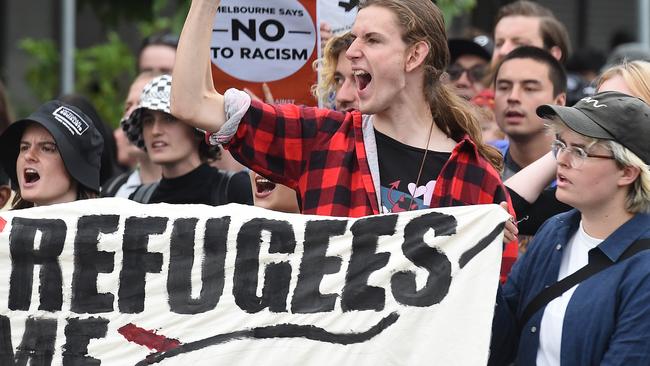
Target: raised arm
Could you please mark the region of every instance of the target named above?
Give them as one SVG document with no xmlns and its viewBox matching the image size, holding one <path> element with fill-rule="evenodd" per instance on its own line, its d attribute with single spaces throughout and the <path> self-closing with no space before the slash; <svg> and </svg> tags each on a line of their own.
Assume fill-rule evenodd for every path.
<svg viewBox="0 0 650 366">
<path fill-rule="evenodd" d="M 506 186 L 514 191 L 527 201 L 531 203 L 535 202 L 542 191 L 555 179 L 556 167 L 556 161 L 551 152 L 550 152 L 521 170 L 504 182 Z"/>
<path fill-rule="evenodd" d="M 173 73 L 173 83 L 171 91 L 171 114 L 180 119 L 194 126 L 207 131 L 218 131 L 225 121 L 224 98 L 214 87 L 211 74 L 210 43 L 213 23 L 221 0 L 193 0 L 180 36 Z"/>
</svg>

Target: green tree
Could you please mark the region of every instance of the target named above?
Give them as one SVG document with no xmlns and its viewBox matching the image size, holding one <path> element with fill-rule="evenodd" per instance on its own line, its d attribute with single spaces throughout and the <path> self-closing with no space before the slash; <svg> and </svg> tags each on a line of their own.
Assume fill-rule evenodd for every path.
<svg viewBox="0 0 650 366">
<path fill-rule="evenodd" d="M 75 50 L 75 92 L 88 97 L 94 104 L 103 120 L 116 128 L 123 114 L 123 100 L 130 82 L 135 75 L 135 57 L 132 51 L 116 32 L 111 31 L 107 33 L 105 42 L 86 48 Z M 78 10 L 89 6 L 105 26 L 114 26 L 121 22 L 135 22 L 141 38 L 158 32 L 169 31 L 179 34 L 191 1 L 181 0 L 172 5 L 168 0 L 81 0 L 78 4 Z M 60 74 L 61 56 L 56 43 L 50 39 L 39 39 L 27 38 L 20 41 L 20 48 L 30 56 L 31 60 L 25 76 L 26 81 L 34 95 L 42 102 L 58 97 L 60 89 Z"/>
<path fill-rule="evenodd" d="M 84 49 L 77 49 L 75 53 L 75 92 L 88 97 L 94 104 L 103 120 L 116 127 L 122 115 L 122 108 L 126 81 L 133 77 L 135 60 L 132 52 L 115 32 L 110 32 L 107 37 L 107 42 Z M 32 59 L 26 73 L 26 80 L 35 96 L 42 102 L 56 98 L 59 94 L 60 88 L 60 54 L 54 41 L 48 39 L 38 40 L 29 38 L 21 41 L 20 47 L 28 53 Z"/>
<path fill-rule="evenodd" d="M 451 24 L 452 19 L 456 16 L 464 13 L 470 10 L 475 6 L 476 0 L 437 0 L 436 3 L 443 13 L 445 18 L 447 27 Z"/>
</svg>

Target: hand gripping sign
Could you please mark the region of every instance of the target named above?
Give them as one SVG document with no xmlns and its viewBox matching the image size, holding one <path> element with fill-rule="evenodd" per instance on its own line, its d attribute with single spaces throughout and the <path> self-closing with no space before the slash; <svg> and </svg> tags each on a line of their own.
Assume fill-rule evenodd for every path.
<svg viewBox="0 0 650 366">
<path fill-rule="evenodd" d="M 374 216 L 355 219 L 285 214 L 248 206 L 143 205 L 114 197 L 1 213 L 5 225 L 0 234 L 0 344 L 0 365 L 180 365 L 423 365 L 435 360 L 437 364 L 474 365 L 487 363 L 492 318 L 500 265 L 502 233 L 507 214 L 496 205 L 459 207 Z"/>
</svg>

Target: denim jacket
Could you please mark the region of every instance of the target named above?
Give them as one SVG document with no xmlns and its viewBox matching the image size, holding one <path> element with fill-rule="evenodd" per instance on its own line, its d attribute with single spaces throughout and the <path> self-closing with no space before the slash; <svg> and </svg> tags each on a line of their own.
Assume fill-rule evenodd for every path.
<svg viewBox="0 0 650 366">
<path fill-rule="evenodd" d="M 564 318 L 560 359 L 562 365 L 650 365 L 650 250 L 645 250 L 596 274 L 579 284 L 568 304 Z M 506 365 L 513 361 L 518 365 L 534 365 L 539 345 L 540 323 L 544 311 L 540 308 L 521 329 L 520 335 L 516 319 L 520 318 L 526 306 L 541 290 L 557 281 L 563 251 L 572 235 L 578 228 L 581 213 L 576 210 L 572 210 L 550 219 L 542 226 L 529 247 L 529 251 L 516 262 L 506 283 L 499 289 L 494 319 L 490 361 L 490 365 Z M 650 237 L 650 214 L 637 214 L 592 250 L 600 250 L 613 261 L 617 260 L 635 240 Z"/>
</svg>

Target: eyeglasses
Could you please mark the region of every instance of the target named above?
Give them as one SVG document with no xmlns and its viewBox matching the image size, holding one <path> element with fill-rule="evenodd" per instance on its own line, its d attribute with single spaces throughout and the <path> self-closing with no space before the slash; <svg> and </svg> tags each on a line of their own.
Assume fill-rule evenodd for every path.
<svg viewBox="0 0 650 366">
<path fill-rule="evenodd" d="M 469 82 L 474 82 L 481 81 L 485 75 L 486 65 L 476 65 L 469 68 L 465 68 L 458 64 L 452 64 L 446 70 L 449 75 L 451 80 L 454 81 L 458 80 L 466 71 Z"/>
<path fill-rule="evenodd" d="M 563 142 L 559 140 L 554 140 L 551 145 L 553 154 L 556 160 L 561 152 L 565 152 L 569 153 L 571 167 L 578 168 L 582 166 L 584 162 L 587 158 L 593 158 L 608 159 L 612 160 L 616 159 L 613 156 L 607 155 L 592 154 L 587 152 L 583 148 L 574 146 L 568 146 Z"/>
</svg>

